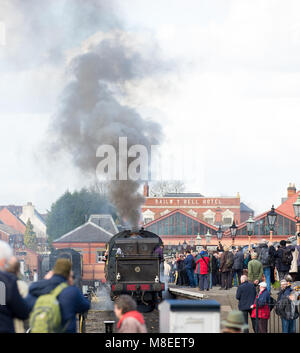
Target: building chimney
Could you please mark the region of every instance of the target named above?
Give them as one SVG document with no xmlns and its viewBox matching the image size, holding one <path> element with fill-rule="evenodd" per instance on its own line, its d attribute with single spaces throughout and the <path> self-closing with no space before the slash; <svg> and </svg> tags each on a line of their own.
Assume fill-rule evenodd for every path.
<svg viewBox="0 0 300 353">
<path fill-rule="evenodd" d="M 149 197 L 149 186 L 147 181 L 144 185 L 144 197 Z"/>
<path fill-rule="evenodd" d="M 288 198 L 294 195 L 294 193 L 295 195 L 297 191 L 294 183 L 292 187 L 292 183 L 290 183 L 288 188 L 287 191 L 287 196 Z"/>
</svg>

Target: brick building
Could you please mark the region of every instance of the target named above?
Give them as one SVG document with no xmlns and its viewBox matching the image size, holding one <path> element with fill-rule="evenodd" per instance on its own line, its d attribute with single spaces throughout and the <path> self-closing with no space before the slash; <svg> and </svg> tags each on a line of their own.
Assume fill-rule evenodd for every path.
<svg viewBox="0 0 300 353">
<path fill-rule="evenodd" d="M 5 224 L 14 228 L 24 235 L 26 227 L 27 220 L 30 219 L 32 225 L 38 239 L 42 241 L 46 241 L 47 237 L 46 230 L 46 221 L 43 215 L 38 212 L 30 201 L 26 205 L 22 206 L 11 205 L 5 206 L 0 206 L 0 221 Z"/>
<path fill-rule="evenodd" d="M 11 227 L 18 231 L 20 233 L 24 234 L 26 229 L 26 225 L 18 216 L 18 208 L 15 206 L 1 206 L 0 213 L 0 219 L 2 223 Z"/>
<path fill-rule="evenodd" d="M 149 188 L 148 184 L 144 184 L 144 192 L 145 202 L 142 208 L 142 215 L 144 224 L 151 222 L 175 210 L 181 210 L 197 219 L 216 227 L 220 225 L 226 228 L 230 226 L 234 220 L 238 224 L 247 219 L 248 219 L 250 214 L 253 215 L 254 211 L 241 202 L 239 192 L 236 197 L 206 197 L 198 193 L 170 193 L 166 194 L 162 197 L 149 197 Z"/>
<path fill-rule="evenodd" d="M 55 240 L 52 244 L 55 249 L 70 248 L 74 249 L 82 254 L 83 268 L 83 283 L 86 284 L 96 281 L 105 281 L 104 270 L 105 263 L 102 258 L 106 250 L 106 245 L 112 236 L 118 232 L 118 230 L 111 215 L 91 215 L 87 222 L 68 233 Z"/>
<path fill-rule="evenodd" d="M 217 245 L 218 241 L 216 235 L 218 225 L 222 224 L 224 232 L 222 243 L 230 245 L 232 242 L 229 227 L 232 222 L 226 221 L 220 222 L 221 217 L 217 218 L 217 210 L 219 206 L 223 214 L 228 208 L 229 212 L 233 202 L 237 206 L 237 200 L 231 199 L 231 204 L 221 208 L 223 200 L 220 197 L 220 205 L 213 208 L 210 203 L 209 208 L 214 214 L 210 213 L 210 215 L 215 215 L 215 223 L 212 216 L 211 221 L 204 216 L 208 214 L 200 200 L 196 206 L 192 204 L 192 200 L 202 199 L 198 196 L 196 198 L 184 196 L 182 200 L 187 200 L 178 202 L 176 201 L 180 198 L 146 198 L 146 202 L 143 209 L 143 216 L 146 216 L 144 228 L 157 234 L 161 237 L 165 245 L 182 245 L 184 241 L 188 244 L 192 241 L 195 245 L 197 234 L 201 236 L 201 245 Z M 276 208 L 277 218 L 273 235 L 273 241 L 279 241 L 295 235 L 296 229 L 296 223 L 293 205 L 297 198 L 300 191 L 297 192 L 295 187 L 290 185 L 288 189 L 287 197 L 284 198 L 282 203 Z M 242 206 L 239 210 L 245 210 L 243 217 L 239 217 L 235 218 L 238 208 L 231 208 L 235 220 L 238 226 L 236 239 L 234 240 L 235 245 L 247 245 L 249 241 L 247 230 L 247 218 L 254 213 L 250 208 Z M 257 243 L 263 239 L 269 239 L 270 232 L 267 220 L 267 214 L 270 210 L 267 211 L 253 218 L 255 222 L 254 233 L 251 238 L 251 243 Z M 208 231 L 212 236 L 211 242 L 206 244 L 205 235 Z M 213 204 L 218 203 L 218 199 L 211 199 Z M 160 208 L 163 204 L 166 208 Z M 187 203 L 190 198 L 190 205 Z M 172 204 L 168 200 L 173 200 Z M 230 213 L 225 213 L 229 217 Z M 172 210 L 170 206 L 174 206 Z M 152 215 L 152 220 L 149 219 Z"/>
<path fill-rule="evenodd" d="M 36 252 L 29 249 L 24 246 L 24 235 L 15 229 L 11 227 L 4 224 L 0 224 L 0 239 L 8 243 L 12 247 L 14 255 L 17 257 L 20 262 L 21 266 L 21 272 L 27 276 L 31 280 L 33 280 L 33 276 L 34 272 L 38 273 L 40 266 L 40 257 Z"/>
</svg>

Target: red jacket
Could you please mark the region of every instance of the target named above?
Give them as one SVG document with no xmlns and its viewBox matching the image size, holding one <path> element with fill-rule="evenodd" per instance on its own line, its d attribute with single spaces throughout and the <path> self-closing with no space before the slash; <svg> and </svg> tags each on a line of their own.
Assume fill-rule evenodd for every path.
<svg viewBox="0 0 300 353">
<path fill-rule="evenodd" d="M 251 315 L 251 318 L 256 318 L 256 307 L 258 302 L 258 318 L 261 319 L 269 319 L 270 317 L 270 311 L 269 306 L 267 302 L 269 295 L 269 294 L 265 288 L 262 292 L 257 295 L 255 301 Z M 260 304 L 261 301 L 266 304 Z"/>
<path fill-rule="evenodd" d="M 202 254 L 202 258 L 199 254 L 196 258 L 196 266 L 195 273 L 203 275 L 204 274 L 208 274 L 208 272 L 209 258 L 207 254 Z"/>
<path fill-rule="evenodd" d="M 144 319 L 142 314 L 137 311 L 131 311 L 126 313 L 120 318 L 120 319 L 117 326 L 119 334 L 120 333 L 147 333 L 147 331 Z"/>
</svg>

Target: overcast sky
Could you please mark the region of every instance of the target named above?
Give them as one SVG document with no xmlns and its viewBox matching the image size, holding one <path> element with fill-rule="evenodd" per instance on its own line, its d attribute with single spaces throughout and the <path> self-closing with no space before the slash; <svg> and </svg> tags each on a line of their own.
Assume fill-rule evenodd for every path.
<svg viewBox="0 0 300 353">
<path fill-rule="evenodd" d="M 234 196 L 239 192 L 242 200 L 258 213 L 268 210 L 273 203 L 278 206 L 290 182 L 300 185 L 300 166 L 297 160 L 298 153 L 300 105 L 300 1 L 272 0 L 152 0 L 101 1 L 89 0 L 91 4 L 105 4 L 99 10 L 102 14 L 99 19 L 86 9 L 88 1 L 70 0 L 55 1 L 13 0 L 0 0 L 0 20 L 5 26 L 5 45 L 0 45 L 0 159 L 1 163 L 0 204 L 23 204 L 31 200 L 42 213 L 67 189 L 72 190 L 85 184 L 83 178 L 75 172 L 70 160 L 50 162 L 40 152 L 51 118 L 55 114 L 60 93 L 68 77 L 68 63 L 100 34 L 109 35 L 121 21 L 122 30 L 139 39 L 139 43 L 146 46 L 151 42 L 155 44 L 166 62 L 172 62 L 171 68 L 159 77 L 148 77 L 127 87 L 126 102 L 146 117 L 150 116 L 162 125 L 165 135 L 163 150 L 166 155 L 184 152 L 185 166 L 179 165 L 180 170 L 187 169 L 186 191 L 199 192 L 206 196 Z M 77 25 L 78 13 L 86 16 L 84 26 Z"/>
</svg>

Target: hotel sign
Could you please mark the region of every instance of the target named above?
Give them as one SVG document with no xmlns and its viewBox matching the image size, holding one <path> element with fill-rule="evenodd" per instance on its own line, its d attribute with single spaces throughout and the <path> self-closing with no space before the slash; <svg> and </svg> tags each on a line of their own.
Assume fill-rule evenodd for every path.
<svg viewBox="0 0 300 353">
<path fill-rule="evenodd" d="M 160 198 L 162 199 L 155 199 L 155 205 L 160 206 L 160 205 L 165 206 L 202 206 L 217 206 L 222 204 L 220 199 L 207 198 L 203 199 L 194 199 L 190 198 L 186 199 L 179 198 L 181 199 L 164 198 Z"/>
</svg>

